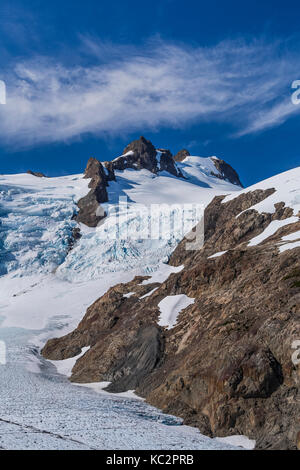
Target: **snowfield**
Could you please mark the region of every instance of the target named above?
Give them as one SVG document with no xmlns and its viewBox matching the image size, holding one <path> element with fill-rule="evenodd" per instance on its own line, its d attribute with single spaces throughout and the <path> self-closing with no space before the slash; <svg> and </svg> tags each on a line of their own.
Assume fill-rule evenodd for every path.
<svg viewBox="0 0 300 470">
<path fill-rule="evenodd" d="M 0 289 L 0 341 L 5 342 L 7 362 L 0 366 L 0 448 L 7 449 L 218 449 L 237 448 L 241 441 L 221 441 L 203 436 L 197 429 L 183 426 L 180 419 L 166 415 L 136 398 L 132 392 L 123 397 L 102 391 L 103 384 L 74 385 L 67 380 L 76 357 L 66 361 L 46 361 L 38 352 L 49 338 L 63 335 L 73 330 L 83 316 L 87 307 L 116 283 L 130 281 L 135 275 L 150 272 L 153 277 L 146 282 L 162 282 L 171 272 L 182 268 L 173 268 L 163 263 L 177 243 L 177 235 L 170 239 L 135 241 L 110 239 L 113 228 L 108 217 L 99 228 L 91 229 L 81 226 L 82 237 L 69 253 L 69 239 L 76 223 L 71 220 L 76 208 L 76 201 L 88 192 L 88 181 L 80 175 L 52 178 L 39 178 L 26 174 L 0 176 Z M 129 210 L 135 204 L 168 203 L 199 203 L 208 204 L 214 195 L 237 191 L 237 187 L 209 175 L 211 160 L 192 157 L 178 165 L 185 173 L 187 179 L 178 179 L 167 174 L 153 175 L 146 171 L 126 170 L 117 174 L 117 180 L 108 187 L 109 201 L 105 208 L 112 210 L 117 204 L 120 195 L 128 198 Z M 185 308 L 180 301 L 175 310 Z M 135 224 L 132 217 L 128 223 Z"/>
</svg>

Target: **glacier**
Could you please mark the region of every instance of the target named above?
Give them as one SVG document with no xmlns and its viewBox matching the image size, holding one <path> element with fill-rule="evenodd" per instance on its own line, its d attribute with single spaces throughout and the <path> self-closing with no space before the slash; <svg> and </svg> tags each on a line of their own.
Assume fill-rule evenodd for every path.
<svg viewBox="0 0 300 470">
<path fill-rule="evenodd" d="M 70 383 L 65 375 L 58 372 L 63 369 L 42 358 L 38 352 L 49 338 L 71 332 L 81 319 L 87 307 L 115 284 L 129 281 L 136 275 L 151 273 L 153 279 L 164 279 L 172 269 L 164 263 L 182 236 L 179 229 L 170 239 L 144 240 L 115 239 L 110 236 L 114 229 L 111 217 L 104 219 L 104 223 L 95 229 L 80 226 L 82 236 L 70 252 L 69 241 L 76 223 L 71 219 L 77 209 L 76 202 L 88 192 L 88 181 L 81 174 L 54 178 L 39 178 L 28 174 L 0 175 L 0 339 L 6 346 L 7 362 L 0 365 L 0 449 L 236 449 L 236 444 L 206 437 L 195 428 L 184 426 L 179 418 L 166 415 L 139 399 L 114 395 Z M 126 196 L 129 210 L 133 215 L 127 224 L 137 224 L 134 212 L 135 205 L 191 203 L 208 204 L 215 195 L 228 194 L 240 188 L 210 175 L 210 162 L 194 157 L 186 162 L 178 163 L 186 177 L 180 179 L 163 172 L 156 176 L 145 170 L 117 172 L 117 180 L 108 184 L 109 202 L 104 207 L 107 212 L 119 211 L 118 199 Z M 142 215 L 138 223 L 148 222 Z"/>
</svg>

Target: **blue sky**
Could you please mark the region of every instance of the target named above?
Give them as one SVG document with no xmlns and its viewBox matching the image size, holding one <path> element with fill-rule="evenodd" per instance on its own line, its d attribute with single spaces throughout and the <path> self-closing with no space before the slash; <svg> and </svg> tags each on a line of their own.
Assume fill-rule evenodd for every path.
<svg viewBox="0 0 300 470">
<path fill-rule="evenodd" d="M 0 173 L 15 173 L 30 169 L 44 172 L 50 176 L 81 172 L 90 156 L 105 160 L 118 156 L 129 141 L 141 135 L 151 139 L 156 146 L 169 148 L 174 153 L 185 146 L 193 154 L 205 156 L 216 155 L 236 167 L 244 184 L 248 185 L 282 171 L 298 166 L 300 161 L 300 141 L 299 137 L 300 107 L 291 103 L 291 83 L 300 78 L 300 7 L 296 1 L 285 2 L 263 1 L 259 2 L 175 0 L 154 0 L 150 2 L 131 0 L 44 1 L 39 0 L 11 1 L 2 0 L 0 6 L 0 77 L 7 85 L 7 105 L 0 105 Z"/>
</svg>

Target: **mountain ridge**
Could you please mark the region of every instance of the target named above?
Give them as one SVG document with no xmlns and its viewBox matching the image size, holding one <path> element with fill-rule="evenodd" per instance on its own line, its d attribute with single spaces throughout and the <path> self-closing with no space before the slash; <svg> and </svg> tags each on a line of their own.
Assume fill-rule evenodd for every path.
<svg viewBox="0 0 300 470">
<path fill-rule="evenodd" d="M 157 176 L 160 172 L 166 172 L 175 177 L 182 178 L 186 178 L 190 177 L 180 168 L 184 166 L 184 161 L 193 158 L 200 158 L 202 157 L 191 157 L 187 151 L 183 151 L 185 159 L 182 158 L 177 162 L 170 151 L 166 149 L 156 149 L 150 141 L 141 136 L 139 139 L 133 141 L 125 147 L 122 155 L 110 161 L 101 162 L 92 157 L 88 161 L 84 174 L 84 178 L 90 178 L 91 180 L 89 184 L 90 192 L 78 202 L 79 212 L 75 217 L 76 222 L 81 222 L 90 227 L 96 227 L 101 220 L 106 216 L 104 209 L 99 216 L 98 205 L 109 201 L 107 190 L 110 182 L 116 181 L 116 172 L 127 170 L 147 170 Z M 230 165 L 216 157 L 208 157 L 210 165 L 209 175 L 225 180 L 235 185 L 242 187 L 239 177 L 236 172 Z M 205 169 L 205 164 L 201 167 Z"/>
<path fill-rule="evenodd" d="M 197 252 L 186 252 L 184 239 L 173 252 L 169 262 L 171 270 L 160 283 L 155 282 L 155 276 L 134 278 L 130 283 L 116 285 L 89 307 L 86 314 L 76 329 L 65 337 L 49 340 L 42 352 L 45 357 L 63 360 L 86 346 L 91 348 L 76 362 L 70 379 L 75 382 L 107 381 L 111 383 L 106 390 L 117 392 L 133 387 L 152 404 L 184 418 L 186 423 L 197 426 L 204 434 L 218 436 L 241 433 L 257 440 L 257 448 L 296 449 L 299 429 L 299 369 L 292 361 L 292 344 L 300 335 L 300 304 L 298 255 L 300 248 L 300 228 L 299 215 L 300 193 L 300 167 L 229 196 L 216 196 L 205 209 L 205 245 Z M 162 300 L 183 295 L 192 300 L 191 305 L 177 313 L 175 327 L 162 327 L 158 321 L 164 313 L 159 306 Z"/>
</svg>

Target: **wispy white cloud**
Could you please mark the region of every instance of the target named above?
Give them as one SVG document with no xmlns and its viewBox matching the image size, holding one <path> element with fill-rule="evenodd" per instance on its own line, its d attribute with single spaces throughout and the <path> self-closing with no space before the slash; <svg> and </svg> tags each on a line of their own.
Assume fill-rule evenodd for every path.
<svg viewBox="0 0 300 470">
<path fill-rule="evenodd" d="M 90 37 L 82 37 L 82 54 L 93 56 L 92 65 L 78 65 L 72 67 L 54 58 L 38 57 L 23 62 L 15 63 L 11 70 L 6 71 L 7 105 L 0 107 L 0 139 L 10 145 L 34 145 L 42 143 L 64 141 L 89 133 L 102 136 L 127 132 L 152 130 L 165 126 L 180 128 L 197 121 L 216 122 L 225 122 L 233 125 L 238 135 L 260 131 L 283 122 L 292 115 L 300 112 L 300 108 L 291 104 L 291 82 L 296 79 L 300 69 L 300 56 L 281 52 L 283 46 L 278 43 L 268 44 L 258 41 L 248 44 L 242 41 L 224 42 L 209 48 L 193 48 L 165 43 L 158 39 L 140 49 L 101 43 Z"/>
</svg>

